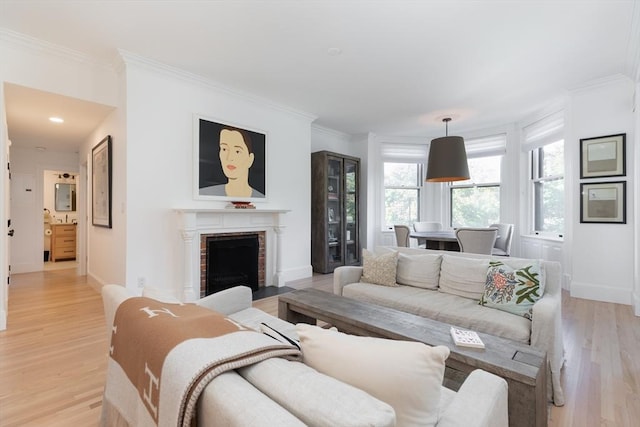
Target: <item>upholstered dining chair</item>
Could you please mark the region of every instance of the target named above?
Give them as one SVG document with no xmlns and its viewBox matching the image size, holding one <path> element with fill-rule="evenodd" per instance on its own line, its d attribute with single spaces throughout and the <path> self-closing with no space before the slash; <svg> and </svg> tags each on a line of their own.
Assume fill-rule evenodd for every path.
<svg viewBox="0 0 640 427">
<path fill-rule="evenodd" d="M 442 223 L 435 221 L 421 221 L 413 223 L 414 231 L 419 232 L 439 231 L 442 230 Z M 422 238 L 417 238 L 417 246 L 420 248 L 426 248 L 426 239 Z"/>
<path fill-rule="evenodd" d="M 410 230 L 408 226 L 402 225 L 394 225 L 394 229 L 396 237 L 397 247 L 409 247 L 410 245 L 409 238 Z"/>
<path fill-rule="evenodd" d="M 419 232 L 435 231 L 439 231 L 442 230 L 442 223 L 435 221 L 419 221 L 421 222 L 417 222 L 413 223 L 414 231 Z"/>
<path fill-rule="evenodd" d="M 488 227 L 494 227 L 498 229 L 496 241 L 492 250 L 492 255 L 506 256 L 510 256 L 511 243 L 514 229 L 514 225 L 505 223 L 495 223 L 497 224 L 492 224 Z"/>
<path fill-rule="evenodd" d="M 498 230 L 494 227 L 484 228 L 463 227 L 457 229 L 455 233 L 461 252 L 466 252 L 482 254 L 491 254 L 496 240 Z"/>
</svg>

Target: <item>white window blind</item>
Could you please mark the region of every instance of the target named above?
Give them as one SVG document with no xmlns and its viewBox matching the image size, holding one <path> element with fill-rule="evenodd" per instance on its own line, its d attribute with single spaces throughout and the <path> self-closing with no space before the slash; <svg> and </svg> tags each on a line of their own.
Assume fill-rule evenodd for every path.
<svg viewBox="0 0 640 427">
<path fill-rule="evenodd" d="M 468 158 L 482 157 L 504 155 L 506 151 L 506 134 L 496 134 L 498 135 L 493 135 L 476 138 L 465 139 L 465 146 Z"/>
<path fill-rule="evenodd" d="M 387 143 L 388 144 L 381 144 L 381 153 L 382 159 L 389 161 L 403 161 L 415 163 L 426 163 L 428 154 L 428 145 L 391 144 Z"/>
<path fill-rule="evenodd" d="M 523 128 L 523 137 L 524 141 L 522 145 L 522 151 L 527 152 L 545 145 L 555 142 L 564 138 L 564 115 L 563 111 L 560 111 L 535 122 Z"/>
</svg>

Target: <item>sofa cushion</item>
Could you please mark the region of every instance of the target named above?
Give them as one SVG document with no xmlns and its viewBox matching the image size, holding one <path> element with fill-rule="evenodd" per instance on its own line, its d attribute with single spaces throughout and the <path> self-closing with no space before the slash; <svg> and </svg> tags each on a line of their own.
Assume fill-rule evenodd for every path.
<svg viewBox="0 0 640 427">
<path fill-rule="evenodd" d="M 387 253 L 377 255 L 363 248 L 363 273 L 361 278 L 361 282 L 393 287 L 397 286 L 396 279 L 398 252 L 394 251 Z"/>
<path fill-rule="evenodd" d="M 369 337 L 354 336 L 305 324 L 297 324 L 296 329 L 300 338 L 304 362 L 317 370 L 363 390 L 392 406 L 396 413 L 396 426 L 433 426 L 437 422 L 441 390 L 444 373 L 445 361 L 449 354 L 449 348 L 442 346 L 430 347 L 419 342 L 401 341 Z"/>
<path fill-rule="evenodd" d="M 541 298 L 544 291 L 544 281 L 542 280 L 540 264 L 536 261 L 531 261 L 528 265 L 515 269 L 500 262 L 492 262 L 487 274 L 485 290 L 480 302 L 484 306 L 501 310 L 524 317 L 531 320 L 533 305 Z"/>
<path fill-rule="evenodd" d="M 486 280 L 486 274 L 489 267 L 490 259 L 474 259 L 455 256 L 444 254 L 442 260 L 439 284 L 440 291 L 472 299 L 479 301 L 484 292 Z"/>
<path fill-rule="evenodd" d="M 319 372 L 310 366 L 300 362 L 286 360 L 282 358 L 271 358 L 264 361 L 238 369 L 240 375 L 264 394 L 308 425 L 313 426 L 342 426 L 346 427 L 373 426 L 394 426 L 396 418 L 394 410 L 390 405 L 360 389 Z"/>
<path fill-rule="evenodd" d="M 502 311 L 480 306 L 477 301 L 448 293 L 402 285 L 395 288 L 376 286 L 356 282 L 345 286 L 343 290 L 343 296 L 375 304 L 384 306 L 458 326 L 462 328 L 478 331 L 529 344 L 531 333 L 531 320 Z"/>
<path fill-rule="evenodd" d="M 438 254 L 424 254 L 416 255 L 399 253 L 397 267 L 396 282 L 400 284 L 430 289 L 437 289 L 440 275 L 440 271 L 442 256 Z"/>
</svg>

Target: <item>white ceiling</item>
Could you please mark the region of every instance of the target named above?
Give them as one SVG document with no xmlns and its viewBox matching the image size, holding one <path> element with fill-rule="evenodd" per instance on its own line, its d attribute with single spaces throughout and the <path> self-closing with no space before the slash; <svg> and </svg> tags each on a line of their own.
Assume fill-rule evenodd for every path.
<svg viewBox="0 0 640 427">
<path fill-rule="evenodd" d="M 119 48 L 208 78 L 233 89 L 315 115 L 320 125 L 351 134 L 368 133 L 403 136 L 433 136 L 443 132 L 442 116 L 454 117 L 449 130 L 474 129 L 513 122 L 563 95 L 566 91 L 620 73 L 636 79 L 640 44 L 640 5 L 637 0 L 474 1 L 470 0 L 376 1 L 291 0 L 233 1 L 0 1 L 0 27 L 79 51 L 103 62 L 112 62 Z M 22 100 L 24 87 L 7 90 L 8 127 L 14 143 L 22 143 L 22 128 L 49 130 L 30 121 L 36 105 L 45 105 L 32 90 L 29 99 Z M 84 102 L 80 109 L 71 113 L 75 121 L 94 124 L 106 114 L 99 105 L 94 109 Z M 329 49 L 338 48 L 342 53 L 331 56 Z M 85 119 L 83 114 L 93 110 L 93 117 Z M 52 109 L 58 103 L 50 97 Z"/>
</svg>

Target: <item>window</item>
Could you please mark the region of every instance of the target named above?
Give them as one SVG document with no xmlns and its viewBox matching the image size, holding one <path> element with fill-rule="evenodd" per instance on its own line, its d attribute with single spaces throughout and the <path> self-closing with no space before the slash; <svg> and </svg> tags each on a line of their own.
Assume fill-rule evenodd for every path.
<svg viewBox="0 0 640 427">
<path fill-rule="evenodd" d="M 564 139 L 563 135 L 564 125 L 564 112 L 558 112 L 523 128 L 524 139 L 523 150 L 528 156 L 530 167 L 529 185 L 530 189 L 530 230 L 533 234 L 562 237 L 564 231 Z"/>
<path fill-rule="evenodd" d="M 475 138 L 466 139 L 465 144 L 468 160 L 468 164 L 471 180 L 452 182 L 449 186 L 450 225 L 455 228 L 462 227 L 485 227 L 491 224 L 500 222 L 501 178 L 501 167 L 506 145 L 506 133 Z"/>
<path fill-rule="evenodd" d="M 422 164 L 416 163 L 384 162 L 383 164 L 384 174 L 384 225 L 387 229 L 391 228 L 395 224 L 402 224 L 410 226 L 415 222 L 419 221 L 420 194 L 422 179 Z"/>
<path fill-rule="evenodd" d="M 530 151 L 531 167 L 531 181 L 533 192 L 533 231 L 537 234 L 547 234 L 562 235 L 564 228 L 564 179 L 563 175 L 564 169 L 564 140 L 559 140 Z"/>
<path fill-rule="evenodd" d="M 472 158 L 468 159 L 468 163 L 471 179 L 452 183 L 450 189 L 451 226 L 455 228 L 460 227 L 485 227 L 490 224 L 500 222 L 500 200 L 501 162 L 503 155 Z"/>
</svg>

